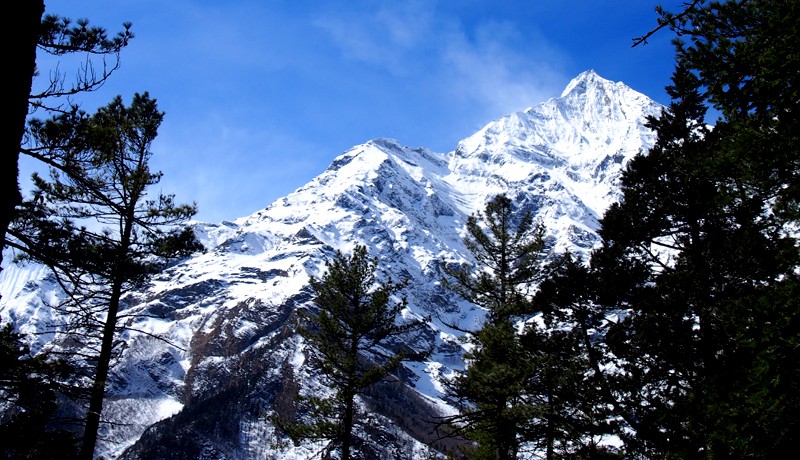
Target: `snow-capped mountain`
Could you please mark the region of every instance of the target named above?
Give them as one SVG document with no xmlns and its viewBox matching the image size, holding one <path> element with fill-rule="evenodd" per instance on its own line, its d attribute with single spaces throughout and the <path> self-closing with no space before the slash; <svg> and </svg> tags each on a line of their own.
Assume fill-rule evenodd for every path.
<svg viewBox="0 0 800 460">
<path fill-rule="evenodd" d="M 397 347 L 435 350 L 426 362 L 409 364 L 391 381 L 380 384 L 358 402 L 372 413 L 359 435 L 364 441 L 359 447 L 368 458 L 428 458 L 435 416 L 452 411 L 444 397 L 441 380 L 463 366 L 461 333 L 446 326 L 441 318 L 468 328 L 481 322 L 482 311 L 457 299 L 440 286 L 442 261 L 471 261 L 462 241 L 464 221 L 498 193 L 507 193 L 521 209 L 529 210 L 544 223 L 552 249 L 584 255 L 600 241 L 596 233 L 599 217 L 618 196 L 618 179 L 625 165 L 636 153 L 647 150 L 656 139 L 645 126 L 646 116 L 659 114 L 662 106 L 621 83 L 609 82 L 590 70 L 572 80 L 561 96 L 490 123 L 445 154 L 404 146 L 392 139 L 377 139 L 355 147 L 337 157 L 323 173 L 304 186 L 258 212 L 231 222 L 194 224 L 195 231 L 208 250 L 169 267 L 126 299 L 126 314 L 144 313 L 127 324 L 146 333 L 125 332 L 125 346 L 110 385 L 104 417 L 117 424 L 106 425 L 101 454 L 113 458 L 311 458 L 321 445 L 293 446 L 276 432 L 271 417 L 292 412 L 293 395 L 326 391 L 305 358 L 305 344 L 295 332 L 296 311 L 310 302 L 309 277 L 321 275 L 325 261 L 338 249 L 346 253 L 363 243 L 379 261 L 382 276 L 412 280 L 406 293 L 410 315 L 433 318 L 424 332 Z M 50 307 L 60 296 L 42 269 L 10 266 L 0 274 L 1 320 L 14 322 L 24 333 L 36 332 L 53 319 Z M 51 336 L 40 336 L 40 345 Z"/>
</svg>

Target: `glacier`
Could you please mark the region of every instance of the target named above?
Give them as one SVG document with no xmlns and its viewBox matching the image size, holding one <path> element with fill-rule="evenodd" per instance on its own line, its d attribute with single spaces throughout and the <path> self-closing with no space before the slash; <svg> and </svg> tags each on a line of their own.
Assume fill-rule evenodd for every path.
<svg viewBox="0 0 800 460">
<path fill-rule="evenodd" d="M 293 395 L 325 392 L 325 387 L 305 358 L 305 344 L 295 330 L 298 309 L 307 308 L 311 300 L 309 277 L 318 277 L 335 251 L 348 252 L 363 243 L 379 261 L 380 277 L 409 280 L 407 315 L 432 318 L 425 330 L 398 347 L 435 350 L 425 362 L 410 363 L 357 401 L 368 415 L 360 428 L 358 448 L 366 458 L 429 458 L 453 446 L 449 440 L 434 442 L 435 417 L 453 413 L 441 381 L 464 367 L 464 334 L 447 325 L 474 328 L 483 320 L 484 311 L 456 298 L 441 286 L 441 263 L 470 263 L 473 259 L 462 243 L 466 219 L 496 194 L 506 193 L 522 211 L 529 211 L 545 226 L 548 250 L 555 254 L 567 251 L 584 258 L 599 244 L 598 220 L 619 195 L 619 178 L 630 159 L 654 145 L 656 135 L 646 127 L 646 117 L 659 115 L 663 106 L 620 82 L 607 80 L 588 70 L 572 80 L 560 96 L 493 121 L 446 153 L 405 146 L 393 139 L 378 138 L 352 148 L 335 158 L 327 169 L 309 183 L 251 215 L 220 223 L 190 222 L 205 251 L 171 265 L 124 299 L 125 327 L 121 354 L 114 366 L 103 416 L 105 423 L 97 455 L 106 458 L 192 458 L 215 459 L 311 458 L 319 452 L 321 444 L 293 445 L 277 432 L 270 419 L 293 412 Z M 37 265 L 9 265 L 0 274 L 0 317 L 31 337 L 33 350 L 56 346 L 54 334 L 38 334 L 61 321 L 52 309 L 63 297 L 46 271 Z"/>
</svg>

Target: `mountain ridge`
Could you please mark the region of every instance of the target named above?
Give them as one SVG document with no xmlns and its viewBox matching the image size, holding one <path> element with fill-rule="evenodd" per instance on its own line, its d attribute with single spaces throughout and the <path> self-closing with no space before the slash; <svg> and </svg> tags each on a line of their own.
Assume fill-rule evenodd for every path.
<svg viewBox="0 0 800 460">
<path fill-rule="evenodd" d="M 549 250 L 585 255 L 598 244 L 597 223 L 603 212 L 619 195 L 619 176 L 629 160 L 656 140 L 644 124 L 646 116 L 659 114 L 661 106 L 640 93 L 588 71 L 573 79 L 560 96 L 491 122 L 446 153 L 404 146 L 394 139 L 376 138 L 338 155 L 324 172 L 293 192 L 250 215 L 219 224 L 192 222 L 193 229 L 208 251 L 173 264 L 125 299 L 125 314 L 131 315 L 126 325 L 150 334 L 123 333 L 125 345 L 111 381 L 104 417 L 127 423 L 106 431 L 102 454 L 114 458 L 172 458 L 168 449 L 196 454 L 196 458 L 311 457 L 315 445 L 288 446 L 269 422 L 269 416 L 291 413 L 293 392 L 324 391 L 317 374 L 306 364 L 304 343 L 294 332 L 297 309 L 308 308 L 311 297 L 308 278 L 322 274 L 325 260 L 337 250 L 348 252 L 357 244 L 365 244 L 380 263 L 379 278 L 410 279 L 414 288 L 407 291 L 410 316 L 434 318 L 427 329 L 403 347 L 435 350 L 427 362 L 407 364 L 396 377 L 358 401 L 375 412 L 360 448 L 376 454 L 382 448 L 367 440 L 379 435 L 392 440 L 380 458 L 407 458 L 408 452 L 423 452 L 431 438 L 421 414 L 452 411 L 442 387 L 442 379 L 464 368 L 462 334 L 446 325 L 452 320 L 467 328 L 479 325 L 484 313 L 476 307 L 457 300 L 441 286 L 441 263 L 470 263 L 473 259 L 462 243 L 464 222 L 494 194 L 507 193 L 521 210 L 529 210 L 546 225 Z M 20 275 L 12 266 L 1 273 L 4 290 L 0 314 L 24 326 L 27 333 L 41 330 L 46 310 L 59 295 L 46 279 Z M 397 410 L 405 405 L 416 408 L 406 415 L 417 422 L 402 421 Z M 153 336 L 169 337 L 168 343 Z"/>
</svg>

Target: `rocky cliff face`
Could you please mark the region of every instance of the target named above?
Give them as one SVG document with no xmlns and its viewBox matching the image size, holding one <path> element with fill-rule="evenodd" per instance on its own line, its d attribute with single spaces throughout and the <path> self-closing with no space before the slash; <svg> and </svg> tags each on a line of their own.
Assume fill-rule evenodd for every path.
<svg viewBox="0 0 800 460">
<path fill-rule="evenodd" d="M 446 326 L 441 317 L 469 328 L 480 323 L 483 312 L 442 290 L 440 263 L 472 261 L 461 241 L 466 216 L 480 210 L 493 195 L 504 192 L 545 224 L 551 250 L 585 254 L 598 243 L 597 223 L 604 210 L 617 198 L 619 175 L 631 157 L 654 144 L 654 134 L 644 127 L 645 116 L 658 114 L 662 107 L 623 84 L 610 82 L 589 71 L 575 77 L 561 96 L 490 123 L 446 154 L 406 147 L 391 139 L 377 139 L 355 147 L 336 158 L 327 170 L 305 186 L 248 217 L 218 224 L 195 223 L 193 228 L 208 250 L 168 268 L 126 298 L 127 325 L 140 332 L 124 332 L 122 353 L 115 367 L 104 417 L 114 423 L 105 427 L 103 454 L 108 457 L 139 458 L 307 458 L 318 452 L 320 445 L 293 446 L 278 434 L 270 420 L 276 415 L 293 413 L 293 395 L 326 391 L 315 370 L 307 364 L 305 344 L 295 332 L 296 311 L 310 304 L 309 276 L 319 276 L 326 260 L 337 250 L 348 252 L 357 244 L 365 244 L 380 262 L 381 275 L 410 279 L 407 314 L 433 318 L 426 330 L 398 347 L 435 350 L 426 362 L 407 364 L 392 380 L 381 384 L 358 401 L 369 415 L 360 429 L 358 446 L 367 458 L 427 458 L 433 419 L 451 410 L 443 393 L 442 380 L 464 366 L 461 333 Z M 45 322 L 58 320 L 49 308 L 60 296 L 44 272 L 34 267 L 9 268 L 2 272 L 0 315 L 28 333 L 43 329 Z M 44 346 L 51 336 L 40 336 L 38 346 Z"/>
</svg>

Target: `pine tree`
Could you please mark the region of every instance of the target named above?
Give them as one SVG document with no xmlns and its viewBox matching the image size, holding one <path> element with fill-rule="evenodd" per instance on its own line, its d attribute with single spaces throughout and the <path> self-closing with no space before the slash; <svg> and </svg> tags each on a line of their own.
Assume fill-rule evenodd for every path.
<svg viewBox="0 0 800 460">
<path fill-rule="evenodd" d="M 318 366 L 334 394 L 331 398 L 319 397 L 305 399 L 311 406 L 311 416 L 315 419 L 310 423 L 282 424 L 294 438 L 326 439 L 333 441 L 329 448 L 340 447 L 342 460 L 350 459 L 353 448 L 353 429 L 357 422 L 356 396 L 371 386 L 385 378 L 405 360 L 422 358 L 425 353 L 409 352 L 386 353 L 391 341 L 408 336 L 424 326 L 425 321 L 420 319 L 399 322 L 399 317 L 407 307 L 406 300 L 395 298 L 405 285 L 388 280 L 381 283 L 377 282 L 377 260 L 369 258 L 366 246 L 358 246 L 349 257 L 337 251 L 336 256 L 332 261 L 326 261 L 326 272 L 321 279 L 312 278 L 311 283 L 314 293 L 314 303 L 319 309 L 317 313 L 305 312 L 301 315 L 306 323 L 298 330 L 312 348 L 313 362 Z"/>
<path fill-rule="evenodd" d="M 74 23 L 70 19 L 51 14 L 46 14 L 43 0 L 29 0 L 15 3 L 14 7 L 9 10 L 15 26 L 15 41 L 8 54 L 5 88 L 8 98 L 3 106 L 6 114 L 3 118 L 7 126 L 0 135 L 0 221 L 0 262 L 3 257 L 3 250 L 6 246 L 6 233 L 16 214 L 16 208 L 22 204 L 22 197 L 19 186 L 19 153 L 50 163 L 25 147 L 26 122 L 30 110 L 35 109 L 52 113 L 76 111 L 77 106 L 72 98 L 78 94 L 97 90 L 119 67 L 120 52 L 133 37 L 129 23 L 124 24 L 124 30 L 113 37 L 109 37 L 105 28 L 91 26 L 88 20 L 82 19 Z M 67 86 L 67 76 L 57 68 L 49 72 L 50 80 L 42 89 L 33 90 L 37 68 L 37 50 L 56 56 L 63 56 L 71 54 L 86 54 L 87 58 L 81 71 L 75 73 L 75 79 Z M 107 62 L 105 57 L 115 57 L 114 62 Z M 97 59 L 102 60 L 101 65 L 94 66 Z M 38 74 L 48 75 L 39 69 Z"/>
<path fill-rule="evenodd" d="M 661 25 L 677 32 L 677 62 L 669 92 L 673 102 L 663 116 L 649 121 L 658 134 L 657 145 L 647 154 L 635 158 L 623 176 L 623 200 L 609 209 L 601 223 L 602 247 L 592 255 L 591 272 L 596 279 L 594 297 L 603 309 L 623 312 L 625 317 L 606 334 L 608 350 L 617 359 L 618 371 L 605 376 L 616 413 L 635 435 L 628 440 L 630 449 L 651 457 L 690 458 L 772 458 L 798 435 L 798 389 L 800 379 L 795 366 L 784 365 L 797 359 L 798 323 L 796 293 L 800 260 L 796 235 L 798 208 L 797 88 L 800 66 L 791 44 L 800 21 L 800 8 L 796 3 L 763 0 L 712 2 L 697 0 L 676 15 L 662 11 Z M 706 111 L 712 107 L 720 116 L 712 130 L 705 126 Z"/>
<path fill-rule="evenodd" d="M 613 411 L 607 407 L 613 400 L 604 370 L 611 362 L 602 338 L 608 331 L 607 312 L 598 304 L 598 291 L 592 270 L 568 253 L 554 258 L 548 266 L 546 278 L 541 283 L 534 299 L 535 304 L 540 311 L 544 330 L 530 329 L 522 337 L 523 343 L 537 359 L 537 377 L 532 383 L 528 391 L 541 399 L 538 405 L 541 415 L 532 420 L 525 437 L 544 452 L 547 459 L 576 457 L 585 458 L 616 458 L 620 453 L 603 442 L 612 435 L 619 434 Z"/>
<path fill-rule="evenodd" d="M 23 335 L 15 332 L 12 323 L 7 323 L 0 331 L 0 400 L 2 404 L 3 413 L 0 419 L 0 436 L 4 440 L 0 447 L 0 459 L 77 458 L 77 442 L 72 433 L 57 425 L 56 414 L 59 394 L 65 389 L 64 381 L 75 374 L 75 370 L 66 361 L 53 359 L 43 354 L 33 355 L 23 339 Z"/>
<path fill-rule="evenodd" d="M 622 366 L 629 379 L 619 382 L 630 412 L 625 418 L 635 420 L 638 439 L 645 440 L 658 451 L 669 449 L 678 456 L 691 456 L 702 449 L 703 422 L 691 412 L 703 404 L 702 375 L 713 374 L 716 365 L 715 348 L 720 333 L 715 308 L 711 301 L 718 286 L 727 277 L 722 267 L 713 267 L 709 258 L 736 229 L 725 208 L 731 197 L 720 182 L 720 158 L 715 155 L 717 136 L 703 126 L 705 112 L 696 77 L 684 67 L 678 67 L 668 90 L 674 101 L 666 114 L 650 121 L 650 126 L 659 133 L 656 145 L 647 155 L 634 158 L 623 178 L 623 200 L 609 210 L 603 218 L 601 233 L 605 240 L 604 263 L 640 269 L 624 300 L 634 309 L 626 319 L 627 331 L 613 336 L 612 351 L 625 362 Z"/>
<path fill-rule="evenodd" d="M 793 47 L 800 24 L 800 6 L 795 2 L 754 0 L 745 2 L 705 3 L 674 23 L 673 30 L 690 39 L 679 47 L 679 60 L 697 74 L 707 102 L 723 117 L 715 129 L 720 137 L 719 155 L 725 159 L 725 187 L 733 197 L 727 209 L 734 217 L 738 230 L 721 244 L 714 264 L 732 275 L 725 282 L 721 307 L 715 312 L 721 332 L 715 352 L 722 363 L 710 382 L 705 409 L 710 450 L 721 456 L 773 458 L 800 435 L 800 423 L 794 415 L 800 408 L 797 390 L 800 380 L 796 366 L 787 366 L 785 362 L 797 362 L 797 344 L 800 340 L 796 294 L 800 261 L 796 231 L 800 214 L 800 132 L 797 90 L 800 80 L 800 59 Z"/>
<path fill-rule="evenodd" d="M 153 153 L 150 149 L 163 118 L 154 99 L 145 93 L 135 95 L 130 106 L 126 106 L 120 97 L 90 116 L 78 111 L 61 114 L 49 120 L 31 122 L 31 133 L 42 156 L 53 159 L 59 165 L 68 165 L 71 173 L 65 175 L 60 167 L 52 167 L 49 179 L 34 174 L 35 189 L 33 199 L 25 204 L 22 215 L 12 230 L 20 247 L 35 260 L 51 267 L 64 290 L 70 297 L 64 308 L 74 329 L 69 331 L 72 342 L 97 349 L 81 451 L 82 458 L 92 458 L 99 428 L 105 390 L 123 306 L 123 295 L 163 266 L 165 259 L 182 256 L 200 248 L 190 229 L 179 230 L 174 227 L 196 213 L 194 205 L 176 205 L 172 196 L 151 193 L 150 188 L 159 182 L 162 173 L 150 171 L 148 163 Z"/>
<path fill-rule="evenodd" d="M 542 227 L 534 224 L 531 213 L 516 214 L 511 199 L 504 195 L 498 195 L 488 202 L 484 212 L 469 217 L 466 226 L 468 234 L 464 242 L 477 261 L 477 267 L 444 267 L 446 274 L 445 284 L 466 300 L 486 310 L 487 320 L 477 331 L 469 331 L 473 350 L 466 356 L 468 367 L 449 384 L 450 395 L 462 402 L 461 413 L 449 421 L 458 427 L 454 434 L 465 434 L 478 442 L 475 458 L 491 458 L 506 459 L 515 458 L 519 450 L 522 431 L 533 410 L 526 397 L 526 383 L 536 371 L 528 351 L 522 346 L 514 320 L 532 312 L 530 289 L 537 278 L 544 244 Z"/>
</svg>

